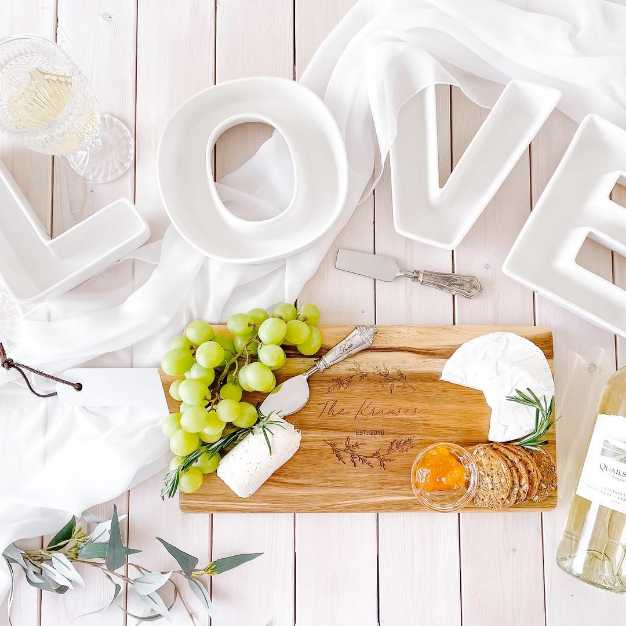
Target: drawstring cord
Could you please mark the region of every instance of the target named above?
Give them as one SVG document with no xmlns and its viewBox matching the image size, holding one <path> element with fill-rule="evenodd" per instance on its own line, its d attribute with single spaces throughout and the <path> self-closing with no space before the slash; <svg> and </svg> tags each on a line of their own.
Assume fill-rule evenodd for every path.
<svg viewBox="0 0 626 626">
<path fill-rule="evenodd" d="M 2 343 L 0 341 L 0 367 L 8 370 L 15 369 L 21 374 L 29 389 L 35 396 L 42 398 L 52 397 L 57 395 L 57 391 L 44 394 L 36 391 L 32 385 L 24 370 L 53 381 L 70 386 L 77 391 L 82 391 L 82 384 L 68 381 L 17 362 L 7 356 L 6 352 Z"/>
</svg>

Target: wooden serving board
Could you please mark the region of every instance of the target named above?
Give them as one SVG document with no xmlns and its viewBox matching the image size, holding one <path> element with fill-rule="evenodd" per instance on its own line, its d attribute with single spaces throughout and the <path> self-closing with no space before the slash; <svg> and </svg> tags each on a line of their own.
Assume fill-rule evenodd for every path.
<svg viewBox="0 0 626 626">
<path fill-rule="evenodd" d="M 461 344 L 470 339 L 494 331 L 511 331 L 529 339 L 541 348 L 551 364 L 553 357 L 552 333 L 547 329 L 524 326 L 446 326 L 442 327 L 380 326 L 372 348 L 310 378 L 310 401 L 302 411 L 288 418 L 302 433 L 301 448 L 292 459 L 275 473 L 255 495 L 241 500 L 216 476 L 208 476 L 200 490 L 193 494 L 181 496 L 180 505 L 183 511 L 203 512 L 222 511 L 259 512 L 416 511 L 423 508 L 414 497 L 410 482 L 410 468 L 418 451 L 433 442 L 446 441 L 466 446 L 486 441 L 490 411 L 481 392 L 442 381 L 440 375 L 444 363 Z M 301 373 L 311 366 L 313 359 L 294 356 L 280 373 L 279 380 Z M 323 331 L 324 352 L 351 331 L 351 327 L 325 327 Z M 511 510 L 549 509 L 557 505 L 555 493 L 542 503 L 525 502 Z M 555 433 L 552 429 L 546 448 L 556 460 Z"/>
</svg>

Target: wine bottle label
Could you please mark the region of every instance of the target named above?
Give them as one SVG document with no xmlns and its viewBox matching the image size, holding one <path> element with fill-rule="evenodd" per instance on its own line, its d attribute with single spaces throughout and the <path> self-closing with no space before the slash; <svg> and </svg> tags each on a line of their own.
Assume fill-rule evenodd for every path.
<svg viewBox="0 0 626 626">
<path fill-rule="evenodd" d="M 593 502 L 622 513 L 626 514 L 626 419 L 621 416 L 600 414 L 597 419 L 584 463 L 576 493 L 580 496 Z"/>
</svg>

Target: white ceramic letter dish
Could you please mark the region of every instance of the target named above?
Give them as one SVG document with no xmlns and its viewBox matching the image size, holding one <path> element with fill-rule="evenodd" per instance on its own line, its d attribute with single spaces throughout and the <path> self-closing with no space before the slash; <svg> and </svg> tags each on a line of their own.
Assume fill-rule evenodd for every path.
<svg viewBox="0 0 626 626">
<path fill-rule="evenodd" d="M 123 199 L 115 201 L 53 239 L 48 237 L 32 208 L 5 166 L 0 161 L 0 274 L 12 296 L 20 303 L 30 303 L 65 292 L 98 273 L 144 243 L 150 235 L 148 226 L 130 202 Z"/>
<path fill-rule="evenodd" d="M 284 258 L 307 247 L 327 232 L 339 217 L 347 195 L 348 169 L 345 147 L 339 130 L 329 110 L 316 94 L 296 82 L 271 77 L 256 77 L 223 83 L 196 94 L 177 111 L 166 126 L 158 151 L 158 174 L 161 193 L 167 213 L 182 237 L 205 255 L 221 261 L 243 263 L 259 263 Z M 246 122 L 263 122 L 273 127 L 282 135 L 291 159 L 293 174 L 293 193 L 285 209 L 260 219 L 247 219 L 229 209 L 220 197 L 213 173 L 213 148 L 220 135 L 231 127 Z M 237 205 L 253 204 L 256 198 L 240 193 Z M 278 162 L 288 158 L 286 154 L 271 155 L 280 173 Z M 258 181 L 259 187 L 271 181 Z"/>
<path fill-rule="evenodd" d="M 586 238 L 591 238 L 622 255 L 626 255 L 626 209 L 611 200 L 609 196 L 615 185 L 626 171 L 626 131 L 596 115 L 590 115 L 583 120 L 565 154 L 517 239 L 502 268 L 506 274 L 593 323 L 621 336 L 626 336 L 626 291 L 578 264 L 576 258 Z"/>
<path fill-rule="evenodd" d="M 426 88 L 404 106 L 399 116 L 397 137 L 390 152 L 394 224 L 398 233 L 412 239 L 446 249 L 454 249 L 462 240 L 493 197 L 560 99 L 560 91 L 536 84 L 512 80 L 506 86 L 486 119 L 465 151 L 443 187 L 439 185 L 436 104 L 434 87 Z"/>
</svg>

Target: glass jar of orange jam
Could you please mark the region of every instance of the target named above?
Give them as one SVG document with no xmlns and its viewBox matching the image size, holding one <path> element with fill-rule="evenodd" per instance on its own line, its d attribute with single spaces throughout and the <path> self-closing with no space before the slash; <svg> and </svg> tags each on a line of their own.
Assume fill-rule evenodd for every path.
<svg viewBox="0 0 626 626">
<path fill-rule="evenodd" d="M 476 490 L 478 478 L 478 471 L 472 455 L 465 449 L 457 444 L 441 442 L 429 446 L 420 452 L 414 461 L 411 472 L 411 481 L 413 490 L 416 497 L 423 505 L 432 510 L 439 511 L 452 511 L 460 509 L 472 499 Z"/>
</svg>

